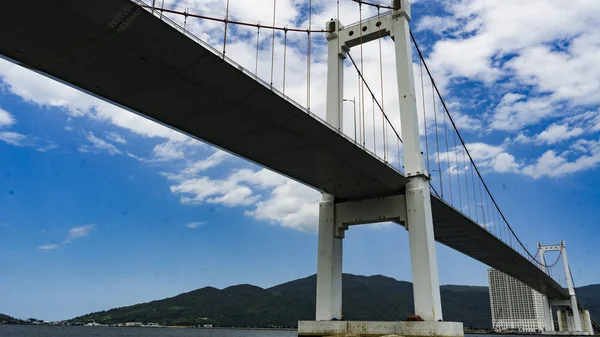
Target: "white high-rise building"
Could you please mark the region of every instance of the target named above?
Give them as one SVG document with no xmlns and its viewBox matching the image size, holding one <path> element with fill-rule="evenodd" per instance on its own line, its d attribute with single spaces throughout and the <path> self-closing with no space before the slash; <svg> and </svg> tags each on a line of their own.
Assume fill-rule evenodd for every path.
<svg viewBox="0 0 600 337">
<path fill-rule="evenodd" d="M 545 331 L 545 323 L 543 301 L 541 294 L 523 283 L 491 267 L 488 271 L 489 289 L 493 328 L 497 331 L 507 331 L 540 332 Z"/>
</svg>

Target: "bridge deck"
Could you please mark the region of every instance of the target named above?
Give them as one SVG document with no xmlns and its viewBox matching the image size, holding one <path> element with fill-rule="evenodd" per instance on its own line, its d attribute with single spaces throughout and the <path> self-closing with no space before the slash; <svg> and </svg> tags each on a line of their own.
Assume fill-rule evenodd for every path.
<svg viewBox="0 0 600 337">
<path fill-rule="evenodd" d="M 194 137 L 207 142 L 308 185 L 346 200 L 392 195 L 403 192 L 406 180 L 397 170 L 368 153 L 337 131 L 269 89 L 243 70 L 224 60 L 208 48 L 187 37 L 128 0 L 81 1 L 77 0 L 50 1 L 31 0 L 26 2 L 14 1 L 5 5 L 0 13 L 0 54 L 10 60 Z M 516 252 L 442 201 L 432 197 L 436 238 L 439 242 L 511 275 L 553 298 L 568 298 L 565 289 Z"/>
</svg>

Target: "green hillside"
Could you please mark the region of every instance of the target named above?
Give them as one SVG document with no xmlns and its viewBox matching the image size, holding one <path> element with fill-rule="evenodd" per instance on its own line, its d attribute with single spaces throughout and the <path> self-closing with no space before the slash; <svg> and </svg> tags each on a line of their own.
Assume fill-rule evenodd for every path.
<svg viewBox="0 0 600 337">
<path fill-rule="evenodd" d="M 211 324 L 218 326 L 255 327 L 283 326 L 288 327 L 296 326 L 298 320 L 314 320 L 316 281 L 315 275 L 266 289 L 250 285 L 237 285 L 220 290 L 212 287 L 206 287 L 166 299 L 94 313 L 75 318 L 73 322 L 117 323 L 135 321 L 147 323 L 154 322 L 166 325 L 196 325 Z M 413 313 L 413 301 L 412 284 L 379 275 L 369 277 L 343 274 L 343 303 L 345 320 L 402 320 Z M 447 285 L 441 287 L 442 302 L 445 320 L 463 322 L 465 327 L 478 328 L 490 328 L 491 320 L 488 287 Z M 577 291 L 582 302 L 592 313 L 593 317 L 600 317 L 600 285 L 581 287 Z"/>
</svg>

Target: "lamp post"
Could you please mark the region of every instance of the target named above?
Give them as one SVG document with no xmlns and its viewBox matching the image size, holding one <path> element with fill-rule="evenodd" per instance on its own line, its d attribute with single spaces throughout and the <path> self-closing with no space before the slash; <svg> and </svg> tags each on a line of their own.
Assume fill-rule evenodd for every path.
<svg viewBox="0 0 600 337">
<path fill-rule="evenodd" d="M 344 102 L 349 102 L 353 103 L 354 119 L 354 131 L 355 135 L 354 139 L 356 143 L 357 141 L 357 122 L 356 117 L 357 119 L 356 110 L 355 98 L 352 99 L 343 99 Z"/>
</svg>

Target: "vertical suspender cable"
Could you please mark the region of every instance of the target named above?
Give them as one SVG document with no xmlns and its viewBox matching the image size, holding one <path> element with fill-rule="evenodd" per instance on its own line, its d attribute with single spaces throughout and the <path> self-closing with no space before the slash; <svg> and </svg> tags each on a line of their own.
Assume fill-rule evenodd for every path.
<svg viewBox="0 0 600 337">
<path fill-rule="evenodd" d="M 310 71 L 311 55 L 311 38 L 310 31 L 312 27 L 312 0 L 309 0 L 309 9 L 308 16 L 309 26 L 307 32 L 307 109 L 309 112 L 311 107 L 310 104 L 311 104 L 310 99 L 310 89 L 311 75 Z"/>
<path fill-rule="evenodd" d="M 187 15 L 188 9 L 187 7 L 184 12 L 184 23 L 183 27 L 184 31 L 186 31 L 186 27 L 188 14 Z"/>
<path fill-rule="evenodd" d="M 359 79 L 360 93 L 362 97 L 362 111 L 363 133 L 363 147 L 365 147 L 366 140 L 365 125 L 366 124 L 365 117 L 365 109 L 364 86 L 364 82 L 360 78 L 360 74 L 364 74 L 363 67 L 363 55 L 362 32 L 362 4 L 363 3 L 359 2 L 359 25 L 361 28 L 359 29 L 360 35 L 360 43 L 361 65 L 361 70 L 359 75 Z"/>
<path fill-rule="evenodd" d="M 284 48 L 283 67 L 283 94 L 285 97 L 285 93 L 286 75 L 286 70 L 287 42 L 287 28 L 288 27 L 284 28 Z"/>
<path fill-rule="evenodd" d="M 446 114 L 443 114 L 444 128 L 445 135 L 447 162 L 448 170 L 450 193 L 450 202 L 453 206 L 453 196 L 452 179 L 450 167 L 450 160 L 448 136 L 447 131 Z"/>
<path fill-rule="evenodd" d="M 462 150 L 463 162 L 463 170 L 465 177 L 466 191 L 467 201 L 467 205 L 469 217 L 472 217 L 471 212 L 470 198 L 469 191 L 469 187 L 467 173 L 466 157 L 465 156 L 466 148 L 463 148 Z"/>
<path fill-rule="evenodd" d="M 275 34 L 275 29 L 273 29 L 272 32 L 272 54 L 271 71 L 270 84 L 271 88 L 273 87 L 273 83 L 274 63 L 274 54 Z M 274 0 L 273 11 L 273 27 L 275 27 L 276 13 L 276 0 Z"/>
<path fill-rule="evenodd" d="M 360 137 L 363 148 L 365 147 L 365 139 L 364 132 L 365 134 L 364 119 L 364 104 L 361 98 L 361 84 L 360 75 L 357 71 L 358 86 L 357 89 L 358 89 L 359 111 L 359 119 L 360 133 Z"/>
<path fill-rule="evenodd" d="M 483 195 L 481 185 L 481 183 L 477 184 L 479 185 L 480 199 L 481 203 L 482 215 L 484 224 L 483 224 L 485 227 L 485 222 L 486 218 L 485 209 L 483 203 Z"/>
<path fill-rule="evenodd" d="M 419 59 L 420 63 L 420 74 L 421 82 L 422 96 L 423 112 L 424 130 L 426 150 L 427 170 L 430 175 L 429 153 L 428 144 L 427 121 L 426 116 L 426 109 L 425 98 L 424 89 L 423 68 L 423 64 L 421 59 Z"/>
<path fill-rule="evenodd" d="M 461 212 L 463 212 L 462 196 L 460 178 L 460 171 L 458 168 L 458 158 L 456 144 L 456 133 L 453 133 L 454 146 L 455 158 L 455 167 L 457 171 L 458 188 L 459 196 L 459 203 Z"/>
<path fill-rule="evenodd" d="M 373 143 L 374 149 L 373 153 L 377 154 L 376 143 L 376 133 L 375 114 L 375 98 L 376 97 L 372 96 L 372 110 L 373 128 L 373 133 L 374 145 Z"/>
<path fill-rule="evenodd" d="M 474 177 L 474 164 L 475 163 L 471 162 L 471 167 L 473 167 L 473 169 L 471 171 L 472 181 L 474 201 L 476 220 L 478 223 L 479 221 L 477 207 L 476 190 Z"/>
<path fill-rule="evenodd" d="M 258 71 L 258 67 L 259 51 L 259 47 L 260 29 L 260 23 L 258 23 L 257 26 L 257 31 L 256 50 L 256 59 L 255 72 L 255 76 L 259 77 L 258 76 L 257 71 Z"/>
<path fill-rule="evenodd" d="M 436 151 L 438 167 L 438 171 L 440 180 L 440 184 L 441 194 L 442 200 L 444 195 L 443 190 L 443 180 L 441 168 L 440 155 L 439 139 L 438 134 L 437 113 L 435 94 L 433 83 L 432 84 L 432 90 L 433 108 L 434 118 L 436 141 L 436 147 L 437 151 Z"/>
<path fill-rule="evenodd" d="M 385 121 L 384 98 L 383 74 L 382 67 L 383 67 L 382 60 L 381 26 L 380 21 L 380 9 L 378 4 L 377 7 L 378 29 L 379 56 L 380 79 L 381 95 L 382 119 L 383 137 L 383 141 L 384 161 L 387 162 L 387 129 Z"/>
<path fill-rule="evenodd" d="M 396 138 L 396 142 L 398 143 L 398 170 L 402 171 L 402 163 L 400 157 L 400 138 Z"/>
<path fill-rule="evenodd" d="M 226 52 L 227 32 L 229 15 L 229 8 L 230 0 L 227 0 L 226 5 L 226 13 L 224 27 L 223 47 L 222 55 L 224 59 L 225 58 Z"/>
</svg>

